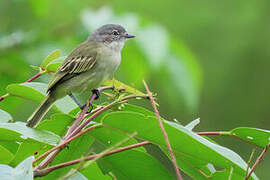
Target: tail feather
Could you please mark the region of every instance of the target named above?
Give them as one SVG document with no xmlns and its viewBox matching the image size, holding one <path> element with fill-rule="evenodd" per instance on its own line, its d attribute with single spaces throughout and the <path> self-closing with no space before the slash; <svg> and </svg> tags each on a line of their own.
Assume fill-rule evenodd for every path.
<svg viewBox="0 0 270 180">
<path fill-rule="evenodd" d="M 38 107 L 28 119 L 27 122 L 26 126 L 31 127 L 36 127 L 37 125 L 42 119 L 49 110 L 51 106 L 52 106 L 55 101 L 55 99 L 51 97 L 50 93 L 45 99 Z"/>
</svg>

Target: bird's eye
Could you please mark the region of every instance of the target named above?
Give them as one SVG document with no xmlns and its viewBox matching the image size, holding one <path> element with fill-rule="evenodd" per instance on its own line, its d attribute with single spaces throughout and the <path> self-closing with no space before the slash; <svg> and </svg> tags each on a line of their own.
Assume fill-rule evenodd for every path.
<svg viewBox="0 0 270 180">
<path fill-rule="evenodd" d="M 119 32 L 117 30 L 113 30 L 113 35 L 117 36 L 118 34 L 119 36 Z"/>
</svg>

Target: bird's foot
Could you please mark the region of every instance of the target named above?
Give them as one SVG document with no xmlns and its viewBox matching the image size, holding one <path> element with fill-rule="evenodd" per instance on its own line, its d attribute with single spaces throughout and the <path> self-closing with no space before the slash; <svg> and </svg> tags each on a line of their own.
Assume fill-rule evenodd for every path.
<svg viewBox="0 0 270 180">
<path fill-rule="evenodd" d="M 100 91 L 98 89 L 94 89 L 93 88 L 92 93 L 96 95 L 95 100 L 97 100 L 98 99 L 100 95 Z"/>
<path fill-rule="evenodd" d="M 80 107 L 81 111 L 82 110 L 86 107 L 84 106 L 88 106 L 89 107 L 87 111 L 88 114 L 91 113 L 92 109 L 93 111 L 93 107 L 92 103 L 87 103 L 89 104 L 85 104 Z"/>
</svg>

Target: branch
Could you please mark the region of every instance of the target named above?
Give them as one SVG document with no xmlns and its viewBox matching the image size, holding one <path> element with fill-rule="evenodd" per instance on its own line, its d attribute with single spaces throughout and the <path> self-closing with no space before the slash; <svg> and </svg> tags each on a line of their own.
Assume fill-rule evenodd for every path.
<svg viewBox="0 0 270 180">
<path fill-rule="evenodd" d="M 260 162 L 262 161 L 264 156 L 267 152 L 270 147 L 270 142 L 264 149 L 257 159 L 256 160 L 252 168 L 251 169 L 251 170 L 245 178 L 245 180 L 249 180 L 248 179 L 251 175 Z"/>
<path fill-rule="evenodd" d="M 113 106 L 126 100 L 134 98 L 141 97 L 147 98 L 149 96 L 145 95 L 129 95 L 115 101 L 105 106 L 99 110 L 88 119 L 86 120 L 75 129 L 68 135 L 66 133 L 65 139 L 64 137 L 63 143 L 71 138 L 73 139 L 72 137 L 77 135 L 84 127 L 88 125 L 88 123 L 105 111 L 107 110 Z M 46 167 L 55 157 L 61 150 L 62 149 L 57 149 L 49 154 L 46 159 L 45 159 L 35 168 L 38 169 L 42 169 Z"/>
<path fill-rule="evenodd" d="M 151 102 L 157 118 L 159 123 L 159 125 L 164 136 L 164 138 L 166 142 L 170 155 L 172 159 L 172 162 L 174 166 L 176 172 L 177 178 L 178 180 L 182 180 L 182 178 L 181 174 L 177 165 L 176 159 L 173 153 L 173 151 L 170 143 L 169 140 L 168 136 L 164 127 L 158 111 L 156 105 L 156 104 L 151 92 L 150 91 L 145 81 L 143 81 L 144 85 L 149 97 Z"/>
<path fill-rule="evenodd" d="M 66 138 L 70 136 L 70 135 L 76 128 L 84 118 L 87 113 L 87 112 L 89 108 L 88 102 L 87 104 L 83 109 L 76 120 L 73 124 L 68 130 L 68 131 L 65 136 L 64 139 L 68 139 Z M 101 92 L 107 89 L 114 89 L 114 87 L 112 86 L 104 86 L 106 87 L 102 87 L 98 88 L 98 91 Z M 92 104 L 95 99 L 98 96 L 94 93 L 93 93 L 89 101 L 89 104 Z"/>
<path fill-rule="evenodd" d="M 91 160 L 96 158 L 100 156 L 101 152 L 100 154 L 96 154 L 92 155 L 82 158 L 74 160 L 59 164 L 49 167 L 45 169 L 39 170 L 35 170 L 34 173 L 34 177 L 39 177 L 44 176 L 57 169 L 61 168 L 75 164 L 79 163 L 86 160 Z M 119 148 L 111 151 L 104 154 L 104 156 L 108 156 L 117 153 L 134 148 L 149 144 L 151 144 L 152 143 L 148 141 L 145 141 L 135 144 Z"/>
<path fill-rule="evenodd" d="M 0 102 L 6 98 L 7 97 L 11 95 L 7 93 L 7 94 L 4 95 L 0 97 Z"/>
<path fill-rule="evenodd" d="M 198 132 L 195 134 L 200 135 L 223 135 L 222 132 Z"/>
<path fill-rule="evenodd" d="M 26 81 L 25 82 L 25 83 L 30 82 L 36 79 L 42 75 L 42 73 L 43 75 L 45 71 L 41 71 L 39 72 L 35 75 Z"/>
<path fill-rule="evenodd" d="M 247 140 L 235 135 L 229 131 L 218 131 L 220 132 L 216 131 L 218 132 L 198 132 L 195 134 L 200 135 L 217 135 L 226 136 L 230 136 L 232 137 L 240 140 L 255 146 L 260 148 L 262 147 L 252 142 L 248 141 Z"/>
<path fill-rule="evenodd" d="M 65 141 L 64 141 L 58 145 L 47 151 L 41 155 L 36 159 L 32 162 L 34 163 L 45 157 L 51 153 L 52 152 L 56 150 L 66 146 L 68 143 L 84 134 L 93 129 L 97 127 L 99 127 L 103 125 L 101 124 L 96 124 L 94 125 L 89 127 L 79 133 L 71 138 Z"/>
<path fill-rule="evenodd" d="M 26 81 L 25 82 L 25 83 L 30 82 L 36 79 L 45 73 L 45 71 L 41 71 Z M 7 94 L 4 95 L 0 97 L 0 102 L 6 98 L 6 97 L 11 96 L 11 95 L 7 93 Z"/>
<path fill-rule="evenodd" d="M 148 96 L 146 95 L 128 95 L 130 96 L 126 96 L 111 103 L 105 106 L 98 111 L 94 114 L 88 119 L 86 120 L 70 134 L 67 138 L 68 139 L 73 136 L 80 132 L 86 125 L 99 115 L 105 111 L 109 109 L 113 106 L 117 104 L 127 100 L 129 99 L 141 97 L 144 98 L 148 98 Z"/>
</svg>

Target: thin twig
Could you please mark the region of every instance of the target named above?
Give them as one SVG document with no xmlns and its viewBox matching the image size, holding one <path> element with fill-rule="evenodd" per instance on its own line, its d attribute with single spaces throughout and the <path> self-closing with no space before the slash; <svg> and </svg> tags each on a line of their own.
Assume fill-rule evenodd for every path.
<svg viewBox="0 0 270 180">
<path fill-rule="evenodd" d="M 248 179 L 251 175 L 260 162 L 262 161 L 264 156 L 267 152 L 270 147 L 270 142 L 264 149 L 257 159 L 256 160 L 250 171 L 246 177 L 245 176 L 245 180 L 249 180 Z"/>
<path fill-rule="evenodd" d="M 145 98 L 149 97 L 146 95 L 129 95 L 115 101 L 105 106 L 94 114 L 88 119 L 86 120 L 72 132 L 67 136 L 66 135 L 64 141 L 65 141 L 71 138 L 80 132 L 84 127 L 88 125 L 88 123 L 105 111 L 112 107 L 113 106 L 126 100 L 139 97 Z M 46 167 L 55 157 L 61 150 L 62 149 L 57 149 L 49 154 L 36 168 L 37 169 L 42 169 Z"/>
<path fill-rule="evenodd" d="M 89 118 L 86 120 L 70 134 L 67 138 L 67 139 L 75 135 L 79 132 L 90 122 L 99 115 L 105 111 L 109 109 L 113 106 L 126 100 L 134 98 L 141 97 L 147 98 L 149 96 L 143 95 L 128 95 L 130 96 L 126 96 L 111 103 L 105 106 L 94 114 Z"/>
<path fill-rule="evenodd" d="M 196 132 L 197 135 L 216 135 L 220 136 L 218 135 L 225 136 L 230 136 L 232 137 L 240 140 L 255 146 L 260 148 L 262 147 L 252 142 L 238 136 L 237 136 L 229 131 L 215 131 L 213 132 Z"/>
<path fill-rule="evenodd" d="M 94 93 L 93 93 L 89 101 L 83 109 L 76 120 L 68 130 L 68 131 L 65 136 L 64 139 L 65 139 L 70 136 L 70 135 L 76 128 L 84 118 L 87 113 L 87 112 L 89 108 L 88 104 L 92 104 L 95 99 L 98 96 Z M 115 87 L 111 86 L 106 86 L 98 88 L 98 91 L 101 92 L 107 89 L 112 89 Z"/>
<path fill-rule="evenodd" d="M 25 82 L 25 83 L 30 82 L 38 78 L 39 77 L 44 74 L 44 71 L 41 71 L 26 81 Z M 4 95 L 0 97 L 0 102 L 6 98 L 7 97 L 11 95 L 7 93 L 7 94 Z"/>
<path fill-rule="evenodd" d="M 100 153 L 99 154 L 97 157 L 84 163 L 85 160 L 86 162 L 86 157 L 83 157 L 84 161 L 82 161 L 76 169 L 69 173 L 67 175 L 60 179 L 61 180 L 65 180 L 71 177 L 76 174 L 77 171 L 81 170 L 86 168 L 96 161 L 103 157 L 104 155 L 105 157 L 105 154 L 110 152 L 114 149 L 118 147 L 126 142 L 132 138 L 137 135 L 137 132 L 135 132 L 133 133 L 124 139 L 112 146 L 106 149 Z"/>
<path fill-rule="evenodd" d="M 151 102 L 157 118 L 159 123 L 159 125 L 164 136 L 164 138 L 166 142 L 170 155 L 172 159 L 172 162 L 174 166 L 176 172 L 177 178 L 178 180 L 182 180 L 182 178 L 181 174 L 177 165 L 176 159 L 175 157 L 170 143 L 169 140 L 168 136 L 164 127 L 158 111 L 156 105 L 155 101 L 152 95 L 152 94 L 149 89 L 148 86 L 145 81 L 143 81 L 144 85 L 149 97 Z"/>
<path fill-rule="evenodd" d="M 39 170 L 35 170 L 34 173 L 34 177 L 37 177 L 44 176 L 53 171 L 60 168 L 68 166 L 79 163 L 86 160 L 91 160 L 96 158 L 100 156 L 100 154 L 96 154 L 88 156 L 87 157 L 74 160 L 59 164 L 49 167 L 45 169 Z M 152 143 L 148 141 L 145 141 L 135 144 L 119 148 L 111 151 L 104 154 L 104 156 L 108 156 L 117 153 L 134 148 L 149 144 L 151 144 Z"/>
<path fill-rule="evenodd" d="M 0 97 L 0 102 L 6 98 L 7 97 L 11 95 L 7 93 L 7 94 L 4 95 Z"/>
<path fill-rule="evenodd" d="M 220 132 L 198 132 L 195 134 L 200 135 L 222 135 L 222 133 Z"/>
<path fill-rule="evenodd" d="M 38 78 L 39 77 L 43 74 L 44 74 L 44 71 L 41 71 L 39 72 L 35 75 L 26 81 L 25 80 L 25 84 L 26 82 L 30 82 Z"/>
<path fill-rule="evenodd" d="M 101 124 L 97 124 L 93 125 L 85 129 L 79 133 L 69 139 L 65 141 L 64 141 L 58 145 L 47 151 L 40 156 L 32 162 L 34 163 L 45 157 L 52 152 L 65 146 L 70 142 L 75 139 L 86 133 L 91 130 L 97 127 L 99 127 L 103 125 Z"/>
<path fill-rule="evenodd" d="M 255 149 L 253 149 L 249 158 L 247 165 L 246 173 L 245 178 L 247 176 L 249 171 L 250 165 L 254 155 L 255 151 Z"/>
</svg>

